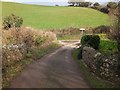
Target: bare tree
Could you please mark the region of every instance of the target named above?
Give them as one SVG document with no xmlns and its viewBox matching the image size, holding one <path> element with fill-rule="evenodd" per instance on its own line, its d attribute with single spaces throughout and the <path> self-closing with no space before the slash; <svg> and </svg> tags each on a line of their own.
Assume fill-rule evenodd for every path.
<svg viewBox="0 0 120 90">
<path fill-rule="evenodd" d="M 118 49 L 120 53 L 120 2 L 118 2 L 118 5 L 116 9 L 111 10 L 110 14 L 112 22 L 111 25 L 111 32 L 112 38 L 116 40 L 118 44 Z"/>
<path fill-rule="evenodd" d="M 107 7 L 111 9 L 115 9 L 117 7 L 117 3 L 115 2 L 108 2 Z"/>
</svg>

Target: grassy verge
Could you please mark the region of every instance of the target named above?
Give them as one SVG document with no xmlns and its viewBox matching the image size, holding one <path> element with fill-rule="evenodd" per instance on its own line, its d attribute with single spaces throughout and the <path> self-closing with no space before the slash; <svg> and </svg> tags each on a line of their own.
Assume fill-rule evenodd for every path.
<svg viewBox="0 0 120 90">
<path fill-rule="evenodd" d="M 40 58 L 48 53 L 49 53 L 58 48 L 59 46 L 60 48 L 60 45 L 56 43 L 53 44 L 46 47 L 48 48 L 45 47 L 37 48 L 32 51 L 31 55 L 32 59 L 33 57 L 35 61 L 36 60 Z"/>
<path fill-rule="evenodd" d="M 79 50 L 78 49 L 72 52 L 74 53 L 72 54 L 74 59 L 75 59 L 78 64 L 79 64 L 80 68 L 81 71 L 84 76 L 84 77 L 86 80 L 87 81 L 88 81 L 92 88 L 114 88 L 115 86 L 108 82 L 99 78 L 98 78 L 90 72 L 89 68 L 85 66 L 83 62 L 81 61 L 83 60 L 78 60 L 78 58 L 77 58 Z"/>
<path fill-rule="evenodd" d="M 10 82 L 13 78 L 19 74 L 20 74 L 21 71 L 28 65 L 34 62 L 35 61 L 34 58 L 37 60 L 37 59 L 42 57 L 46 54 L 49 53 L 54 50 L 58 48 L 59 46 L 60 48 L 60 45 L 55 43 L 53 44 L 52 44 L 44 48 L 41 48 L 37 49 L 39 48 L 34 49 L 32 53 L 26 56 L 28 57 L 23 60 L 19 61 L 13 65 L 10 65 L 12 66 L 5 69 L 7 69 L 6 72 L 3 72 L 3 79 L 2 77 L 3 81 L 3 88 L 8 87 L 10 83 Z"/>
</svg>

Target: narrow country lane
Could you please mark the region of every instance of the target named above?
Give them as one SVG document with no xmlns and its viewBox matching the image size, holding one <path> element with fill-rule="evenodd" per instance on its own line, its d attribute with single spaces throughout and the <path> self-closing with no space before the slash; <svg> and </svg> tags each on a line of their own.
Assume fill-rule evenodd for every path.
<svg viewBox="0 0 120 90">
<path fill-rule="evenodd" d="M 73 49 L 73 47 L 69 46 L 66 45 L 58 49 L 52 53 L 45 56 L 36 62 L 30 65 L 18 76 L 11 82 L 10 88 L 89 88 L 89 86 L 85 81 L 82 76 L 78 65 L 72 58 L 71 53 Z"/>
</svg>

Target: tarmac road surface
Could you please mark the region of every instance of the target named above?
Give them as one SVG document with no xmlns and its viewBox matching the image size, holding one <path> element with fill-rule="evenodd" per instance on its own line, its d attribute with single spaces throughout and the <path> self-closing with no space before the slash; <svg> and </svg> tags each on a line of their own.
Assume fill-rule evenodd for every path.
<svg viewBox="0 0 120 90">
<path fill-rule="evenodd" d="M 51 53 L 46 55 L 42 58 L 30 65 L 22 71 L 20 75 L 19 75 L 15 78 L 13 80 L 10 85 L 10 88 L 90 88 L 90 87 L 85 80 L 84 80 L 79 68 L 78 64 L 73 60 L 71 53 L 74 48 L 75 47 L 73 47 L 69 45 L 65 45 Z"/>
</svg>

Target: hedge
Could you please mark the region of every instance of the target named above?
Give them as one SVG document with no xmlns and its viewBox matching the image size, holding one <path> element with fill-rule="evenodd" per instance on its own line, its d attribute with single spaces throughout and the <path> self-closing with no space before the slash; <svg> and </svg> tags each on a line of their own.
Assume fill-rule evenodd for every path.
<svg viewBox="0 0 120 90">
<path fill-rule="evenodd" d="M 95 49 L 99 49 L 100 39 L 101 38 L 97 35 L 86 35 L 82 37 L 81 41 L 81 45 L 84 46 L 84 45 L 92 47 Z"/>
</svg>

